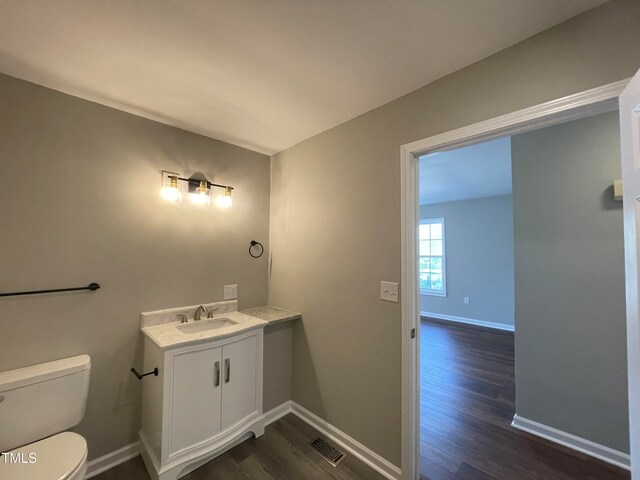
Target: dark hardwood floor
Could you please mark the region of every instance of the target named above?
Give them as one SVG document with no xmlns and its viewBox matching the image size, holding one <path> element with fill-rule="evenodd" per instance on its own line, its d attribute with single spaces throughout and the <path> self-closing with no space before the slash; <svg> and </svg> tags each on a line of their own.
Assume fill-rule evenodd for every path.
<svg viewBox="0 0 640 480">
<path fill-rule="evenodd" d="M 421 439 L 421 479 L 440 480 L 462 479 L 483 480 L 628 480 L 630 476 L 628 472 L 574 451 L 517 430 L 510 426 L 515 410 L 514 359 L 513 333 L 451 323 L 422 317 L 421 334 L 421 415 L 420 423 Z"/>
<path fill-rule="evenodd" d="M 232 480 L 241 479 L 278 480 L 282 479 L 301 480 L 305 479 L 314 480 L 328 479 L 343 480 L 358 480 L 362 479 L 383 480 L 382 476 L 350 454 L 336 467 L 332 466 L 311 449 L 307 443 L 321 435 L 314 429 L 291 413 L 267 427 L 264 435 L 257 439 L 251 438 L 185 476 L 183 480 Z M 95 480 L 148 480 L 149 477 L 140 456 L 94 477 Z"/>
</svg>

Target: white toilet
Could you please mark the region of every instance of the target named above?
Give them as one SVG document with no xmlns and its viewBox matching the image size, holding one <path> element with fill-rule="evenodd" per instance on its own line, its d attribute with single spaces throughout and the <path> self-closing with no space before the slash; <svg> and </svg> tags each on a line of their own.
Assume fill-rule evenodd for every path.
<svg viewBox="0 0 640 480">
<path fill-rule="evenodd" d="M 82 355 L 0 373 L 0 452 L 4 452 L 0 457 L 0 480 L 83 480 L 87 467 L 87 443 L 81 435 L 64 431 L 77 425 L 83 419 L 87 398 L 91 364 L 89 355 Z"/>
</svg>

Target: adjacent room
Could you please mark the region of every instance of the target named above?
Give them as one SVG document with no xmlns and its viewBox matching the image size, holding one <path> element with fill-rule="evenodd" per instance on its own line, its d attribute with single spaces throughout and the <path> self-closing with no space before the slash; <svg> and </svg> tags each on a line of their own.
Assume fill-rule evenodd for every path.
<svg viewBox="0 0 640 480">
<path fill-rule="evenodd" d="M 421 328 L 420 407 L 421 471 L 426 477 L 519 478 L 628 478 L 620 467 L 629 450 L 627 393 L 625 352 L 611 349 L 625 342 L 624 273 L 622 201 L 615 196 L 614 183 L 620 175 L 618 111 L 611 111 L 525 133 L 420 156 L 420 215 L 419 252 Z M 576 459 L 573 451 L 538 439 L 554 440 L 566 446 L 570 434 L 607 448 L 607 455 L 595 456 L 605 461 Z"/>
<path fill-rule="evenodd" d="M 354 479 L 431 480 L 640 480 L 640 353 L 636 199 L 640 197 L 640 73 L 640 3 L 636 0 L 489 0 L 433 1 L 174 0 L 0 0 L 0 480 Z"/>
<path fill-rule="evenodd" d="M 511 162 L 511 137 L 507 136 L 493 140 L 451 150 L 424 155 L 419 158 L 420 252 L 420 314 L 424 317 L 512 331 L 514 326 L 514 281 L 513 208 Z"/>
<path fill-rule="evenodd" d="M 507 136 L 472 145 L 424 155 L 419 158 L 419 263 L 421 338 L 420 363 L 420 453 L 421 473 L 428 478 L 438 478 L 447 473 L 454 475 L 486 466 L 475 464 L 473 455 L 462 455 L 464 442 L 479 440 L 473 434 L 474 421 L 488 420 L 486 410 L 494 412 L 496 419 L 510 422 L 515 405 L 514 362 L 514 257 L 511 158 L 511 138 Z M 504 438 L 489 433 L 482 440 L 496 450 L 509 446 Z M 485 411 L 485 416 L 468 417 L 476 411 Z M 486 461 L 487 450 L 481 455 Z M 507 470 L 503 474 L 516 474 Z"/>
</svg>

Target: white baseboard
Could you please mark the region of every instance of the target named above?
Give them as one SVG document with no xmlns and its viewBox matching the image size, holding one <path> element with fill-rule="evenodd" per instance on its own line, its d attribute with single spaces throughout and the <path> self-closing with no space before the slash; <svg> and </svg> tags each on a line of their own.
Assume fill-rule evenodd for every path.
<svg viewBox="0 0 640 480">
<path fill-rule="evenodd" d="M 343 448 L 348 452 L 390 480 L 401 479 L 401 469 L 386 460 L 365 446 L 343 432 L 295 402 L 292 402 L 292 412 L 298 417 Z"/>
<path fill-rule="evenodd" d="M 613 449 L 582 438 L 556 429 L 534 421 L 521 417 L 516 414 L 513 419 L 512 427 L 546 439 L 572 449 L 586 454 L 630 471 L 630 456 L 626 454 Z"/>
<path fill-rule="evenodd" d="M 335 427 L 293 401 L 288 401 L 263 414 L 265 422 L 265 426 L 271 424 L 291 412 L 331 440 L 387 478 L 393 480 L 400 479 L 401 475 L 400 469 Z M 91 478 L 105 471 L 129 460 L 140 454 L 140 442 L 135 442 L 89 462 L 85 479 Z"/>
<path fill-rule="evenodd" d="M 460 323 L 468 324 L 494 329 L 506 331 L 514 332 L 515 329 L 513 325 L 509 325 L 505 324 L 480 320 L 464 317 L 455 316 L 431 312 L 425 312 L 421 311 L 419 315 L 428 317 Z"/>
<path fill-rule="evenodd" d="M 288 414 L 293 412 L 292 405 L 292 401 L 287 401 L 276 407 L 265 413 L 264 412 L 265 427 L 267 426 Z"/>
<path fill-rule="evenodd" d="M 87 466 L 87 470 L 84 478 L 87 479 L 91 478 L 105 471 L 110 469 L 135 457 L 140 454 L 140 446 L 138 441 L 135 442 L 88 462 Z"/>
</svg>

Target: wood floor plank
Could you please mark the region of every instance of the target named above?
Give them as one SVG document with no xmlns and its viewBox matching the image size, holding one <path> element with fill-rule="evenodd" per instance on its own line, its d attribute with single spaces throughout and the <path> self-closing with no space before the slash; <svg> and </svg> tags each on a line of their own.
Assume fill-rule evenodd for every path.
<svg viewBox="0 0 640 480">
<path fill-rule="evenodd" d="M 462 463 L 457 473 L 457 478 L 467 480 L 496 480 L 496 478 L 492 476 L 488 475 L 481 471 L 466 463 Z"/>
<path fill-rule="evenodd" d="M 458 480 L 455 474 L 443 468 L 437 463 L 425 458 L 423 458 L 420 464 L 420 480 Z"/>
<path fill-rule="evenodd" d="M 630 476 L 628 472 L 588 456 L 514 429 L 511 424 L 515 409 L 514 341 L 513 333 L 463 325 L 422 317 L 421 330 L 421 407 L 420 430 L 421 479 L 495 480 L 628 480 Z"/>
<path fill-rule="evenodd" d="M 274 477 L 273 477 L 266 467 L 255 455 L 251 455 L 240 462 L 238 466 L 239 466 L 240 470 L 247 474 L 248 478 L 253 479 L 278 480 Z"/>
</svg>

